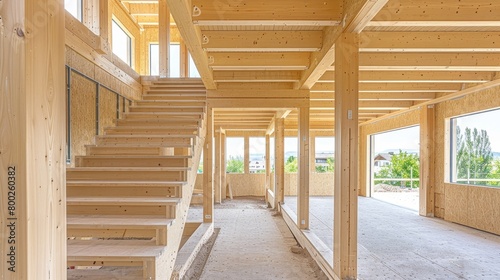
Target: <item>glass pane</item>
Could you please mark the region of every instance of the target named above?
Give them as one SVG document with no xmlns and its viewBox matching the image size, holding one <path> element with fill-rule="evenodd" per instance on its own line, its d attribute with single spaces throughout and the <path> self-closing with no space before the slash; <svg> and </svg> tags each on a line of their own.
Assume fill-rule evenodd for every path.
<svg viewBox="0 0 500 280">
<path fill-rule="evenodd" d="M 188 66 L 189 73 L 189 77 L 196 78 L 200 78 L 200 75 L 192 58 L 190 54 L 189 56 L 189 68 Z"/>
<path fill-rule="evenodd" d="M 227 137 L 226 140 L 226 145 L 227 151 L 226 149 L 227 156 L 226 161 L 227 159 L 226 172 L 229 173 L 244 173 L 244 137 Z"/>
<path fill-rule="evenodd" d="M 452 159 L 454 162 L 454 168 L 453 181 L 457 183 L 500 187 L 500 131 L 497 123 L 500 118 L 500 110 L 495 110 L 456 118 L 451 121 L 455 121 L 454 132 L 454 149 Z"/>
<path fill-rule="evenodd" d="M 81 8 L 82 4 L 81 0 L 65 0 L 64 3 L 65 9 L 72 15 L 80 21 L 82 21 L 82 10 Z"/>
<path fill-rule="evenodd" d="M 157 44 L 150 44 L 150 75 L 153 76 L 158 76 L 159 74 L 159 45 Z"/>
<path fill-rule="evenodd" d="M 169 65 L 170 69 L 170 77 L 175 78 L 179 78 L 180 76 L 180 46 L 179 44 L 171 43 L 170 48 L 170 60 Z"/>
<path fill-rule="evenodd" d="M 130 66 L 131 64 L 131 39 L 123 29 L 113 20 L 112 23 L 112 49 L 113 53 L 119 57 L 119 58 Z"/>
</svg>

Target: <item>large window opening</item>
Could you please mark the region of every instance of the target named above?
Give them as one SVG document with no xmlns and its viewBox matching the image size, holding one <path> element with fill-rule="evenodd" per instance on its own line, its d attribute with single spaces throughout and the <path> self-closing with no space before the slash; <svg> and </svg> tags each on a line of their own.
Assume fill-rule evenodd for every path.
<svg viewBox="0 0 500 280">
<path fill-rule="evenodd" d="M 189 59 L 188 57 L 189 63 L 188 67 L 189 73 L 189 77 L 194 78 L 199 78 L 201 77 L 195 64 L 190 54 L 189 55 Z"/>
<path fill-rule="evenodd" d="M 315 141 L 315 171 L 318 173 L 334 173 L 334 153 L 335 141 L 334 137 L 316 137 L 314 141 Z"/>
<path fill-rule="evenodd" d="M 112 22 L 112 49 L 113 53 L 129 66 L 132 66 L 132 42 L 131 38 L 118 22 L 113 19 Z"/>
<path fill-rule="evenodd" d="M 266 167 L 266 161 L 265 157 L 266 145 L 265 137 L 249 137 L 249 173 L 265 173 Z"/>
<path fill-rule="evenodd" d="M 298 157 L 297 159 L 298 151 L 297 153 L 298 145 L 298 138 L 296 137 L 285 137 L 285 173 L 297 173 L 298 169 Z"/>
<path fill-rule="evenodd" d="M 381 200 L 417 211 L 419 206 L 419 154 L 419 148 L 420 130 L 418 126 L 408 128 L 377 134 L 371 136 L 371 150 L 372 197 Z"/>
<path fill-rule="evenodd" d="M 157 44 L 150 44 L 150 75 L 153 76 L 158 76 L 159 74 L 159 45 Z"/>
<path fill-rule="evenodd" d="M 498 124 L 500 117 L 500 109 L 458 117 L 451 119 L 451 130 L 452 135 L 451 140 L 451 182 L 461 184 L 500 187 L 500 132 Z"/>
<path fill-rule="evenodd" d="M 67 10 L 70 14 L 81 22 L 83 17 L 82 8 L 82 0 L 65 0 L 64 3 L 65 10 Z"/>
<path fill-rule="evenodd" d="M 169 77 L 174 78 L 179 78 L 180 76 L 180 44 L 178 43 L 171 43 L 170 46 L 170 51 L 169 68 L 170 66 L 169 73 Z"/>
<path fill-rule="evenodd" d="M 226 140 L 227 155 L 226 158 L 226 173 L 244 173 L 244 137 L 227 137 Z"/>
</svg>

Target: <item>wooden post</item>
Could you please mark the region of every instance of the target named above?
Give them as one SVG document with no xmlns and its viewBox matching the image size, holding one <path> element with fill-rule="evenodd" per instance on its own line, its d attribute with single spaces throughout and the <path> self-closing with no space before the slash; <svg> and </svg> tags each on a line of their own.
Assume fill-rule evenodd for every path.
<svg viewBox="0 0 500 280">
<path fill-rule="evenodd" d="M 419 214 L 423 216 L 434 216 L 434 178 L 433 174 L 434 170 L 434 138 L 435 120 L 434 113 L 435 115 L 434 105 L 429 106 L 424 106 L 421 108 L 420 123 L 420 177 L 419 200 Z"/>
<path fill-rule="evenodd" d="M 310 132 L 309 143 L 309 161 L 310 173 L 312 173 L 316 172 L 316 155 L 315 140 L 315 136 L 314 134 Z"/>
<path fill-rule="evenodd" d="M 221 201 L 221 187 L 222 189 L 221 180 L 221 138 L 220 127 L 215 133 L 214 142 L 215 140 L 215 151 L 214 155 L 215 159 L 214 172 L 214 196 L 215 194 L 214 202 L 216 203 L 220 203 Z"/>
<path fill-rule="evenodd" d="M 370 197 L 371 195 L 370 191 L 371 183 L 371 166 L 372 166 L 370 154 L 371 150 L 370 148 L 371 142 L 368 135 L 364 134 L 365 129 L 362 125 L 359 130 L 360 131 L 359 144 L 359 195 L 361 196 Z"/>
<path fill-rule="evenodd" d="M 224 132 L 221 136 L 221 188 L 222 186 L 221 192 L 221 196 L 222 200 L 225 200 L 227 196 L 226 179 L 226 170 L 227 166 L 226 159 L 226 135 Z"/>
<path fill-rule="evenodd" d="M 250 137 L 246 136 L 244 138 L 244 172 L 245 174 L 249 174 L 250 173 L 249 166 L 250 159 L 249 152 L 249 138 Z"/>
<path fill-rule="evenodd" d="M 275 208 L 279 209 L 278 205 L 284 202 L 284 157 L 284 118 L 277 118 L 275 121 Z"/>
<path fill-rule="evenodd" d="M 189 77 L 189 61 L 188 57 L 189 53 L 187 47 L 185 43 L 181 37 L 180 42 L 180 75 L 182 78 Z"/>
<path fill-rule="evenodd" d="M 358 103 L 359 63 L 359 40 L 357 34 L 345 33 L 337 39 L 335 50 L 335 129 L 336 135 L 335 150 L 334 219 L 334 271 L 340 279 L 355 279 L 357 274 L 357 230 L 358 158 Z"/>
<path fill-rule="evenodd" d="M 85 1 L 82 1 L 82 23 L 90 30 L 96 34 L 100 34 L 100 26 L 99 22 L 100 16 L 100 0 L 89 0 Z"/>
<path fill-rule="evenodd" d="M 204 148 L 203 155 L 204 153 L 203 168 L 203 177 L 204 181 L 203 188 L 203 219 L 205 223 L 212 223 L 213 221 L 214 198 L 213 177 L 213 134 L 214 130 L 213 121 L 213 109 L 209 107 L 207 110 L 207 131 Z"/>
<path fill-rule="evenodd" d="M 169 77 L 169 61 L 170 57 L 169 53 L 170 41 L 170 15 L 166 0 L 159 0 L 159 30 L 158 28 L 159 34 L 159 60 L 160 58 L 159 67 L 159 73 L 160 77 Z"/>
<path fill-rule="evenodd" d="M 298 152 L 298 180 L 297 204 L 298 202 L 297 224 L 300 229 L 309 229 L 309 173 L 310 175 L 309 159 L 309 107 L 300 107 L 299 110 Z"/>
<path fill-rule="evenodd" d="M 266 181 L 265 182 L 265 195 L 267 199 L 267 189 L 271 188 L 270 187 L 270 177 L 271 169 L 270 150 L 270 135 L 268 134 L 266 134 L 265 139 L 265 164 Z"/>
<path fill-rule="evenodd" d="M 0 35 L 0 162 L 0 279 L 10 280 L 19 279 L 66 279 L 66 192 L 65 153 L 66 149 L 65 56 L 65 12 L 62 0 L 20 0 L 16 1 L 0 1 Z"/>
</svg>

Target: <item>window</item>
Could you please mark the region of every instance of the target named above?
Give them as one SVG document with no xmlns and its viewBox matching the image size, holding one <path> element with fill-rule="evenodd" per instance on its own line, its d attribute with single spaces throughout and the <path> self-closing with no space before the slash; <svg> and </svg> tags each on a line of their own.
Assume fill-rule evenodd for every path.
<svg viewBox="0 0 500 280">
<path fill-rule="evenodd" d="M 159 74 L 159 45 L 157 44 L 150 44 L 150 75 L 153 76 L 158 76 Z"/>
<path fill-rule="evenodd" d="M 227 150 L 226 151 L 227 155 L 226 162 L 226 173 L 244 173 L 244 137 L 226 137 L 226 146 Z"/>
<path fill-rule="evenodd" d="M 315 161 L 316 165 L 314 170 L 319 173 L 334 173 L 334 163 L 335 137 L 317 137 L 314 139 L 315 143 Z"/>
<path fill-rule="evenodd" d="M 179 78 L 180 76 L 180 44 L 178 43 L 172 43 L 170 44 L 170 48 L 169 73 L 169 77 L 174 78 Z"/>
<path fill-rule="evenodd" d="M 275 168 L 275 140 L 274 136 L 271 136 L 270 139 L 270 157 L 271 169 L 271 173 L 273 173 Z"/>
<path fill-rule="evenodd" d="M 65 0 L 64 3 L 65 9 L 74 17 L 80 21 L 82 21 L 83 16 L 82 15 L 82 0 Z"/>
<path fill-rule="evenodd" d="M 266 167 L 265 165 L 266 163 L 265 153 L 266 149 L 266 142 L 264 137 L 249 137 L 249 155 L 250 159 L 249 166 L 249 173 L 265 173 Z"/>
<path fill-rule="evenodd" d="M 114 20 L 112 20 L 112 52 L 128 65 L 132 67 L 132 42 L 131 38 L 121 26 Z"/>
<path fill-rule="evenodd" d="M 297 157 L 298 139 L 297 137 L 285 137 L 285 173 L 296 173 L 298 170 L 298 161 Z"/>
<path fill-rule="evenodd" d="M 496 110 L 458 117 L 451 119 L 451 158 L 451 181 L 455 183 L 477 185 L 500 187 L 500 131 L 497 123 L 500 116 L 500 109 Z"/>
<path fill-rule="evenodd" d="M 190 54 L 189 55 L 189 64 L 188 68 L 189 72 L 189 77 L 194 78 L 200 78 L 200 75 L 192 58 Z"/>
</svg>

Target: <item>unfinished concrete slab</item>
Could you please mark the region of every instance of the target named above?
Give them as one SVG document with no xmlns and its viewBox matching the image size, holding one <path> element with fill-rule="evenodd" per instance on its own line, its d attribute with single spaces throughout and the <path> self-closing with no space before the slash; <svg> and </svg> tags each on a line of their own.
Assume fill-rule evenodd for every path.
<svg viewBox="0 0 500 280">
<path fill-rule="evenodd" d="M 419 216 L 417 212 L 370 198 L 359 197 L 358 272 L 358 279 L 492 279 L 500 279 L 500 236 L 444 221 L 440 219 Z M 310 228 L 333 252 L 333 197 L 310 197 Z M 286 197 L 285 203 L 292 211 L 296 211 L 296 197 Z"/>
<path fill-rule="evenodd" d="M 215 206 L 215 226 L 221 229 L 200 279 L 212 280 L 217 279 L 239 279 L 243 280 L 268 279 L 327 279 L 316 266 L 311 258 L 305 253 L 293 253 L 291 249 L 297 244 L 292 234 L 280 216 L 273 216 L 273 212 L 266 207 L 263 198 L 240 198 Z M 201 208 L 190 208 L 189 219 L 200 217 Z"/>
</svg>

